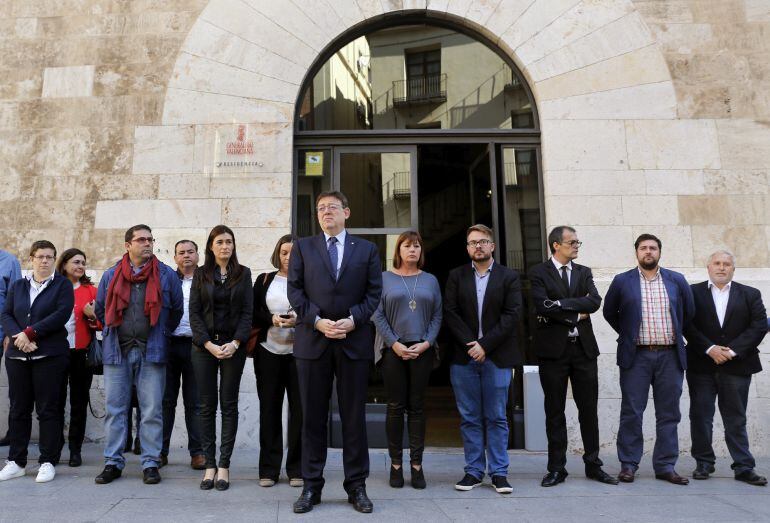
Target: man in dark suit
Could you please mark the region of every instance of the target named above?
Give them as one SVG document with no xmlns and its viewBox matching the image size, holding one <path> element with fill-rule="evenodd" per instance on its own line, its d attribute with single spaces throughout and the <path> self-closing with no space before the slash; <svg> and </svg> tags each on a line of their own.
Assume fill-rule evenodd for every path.
<svg viewBox="0 0 770 523">
<path fill-rule="evenodd" d="M 603 312 L 605 318 L 618 335 L 617 362 L 620 369 L 621 409 L 617 440 L 617 450 L 621 468 L 618 480 L 628 483 L 633 482 L 643 451 L 642 421 L 651 385 L 653 389 L 656 420 L 656 440 L 652 458 L 655 477 L 677 485 L 688 485 L 688 479 L 676 474 L 675 467 L 679 452 L 677 427 L 681 417 L 679 404 L 682 391 L 683 377 L 687 364 L 683 332 L 692 319 L 694 312 L 692 292 L 682 274 L 659 267 L 662 243 L 655 235 L 641 234 L 634 243 L 638 267 L 615 276 L 605 297 Z"/>
<path fill-rule="evenodd" d="M 581 243 L 574 228 L 560 225 L 550 232 L 548 240 L 552 258 L 532 268 L 529 275 L 532 297 L 538 317 L 538 323 L 534 335 L 534 346 L 539 359 L 539 375 L 543 389 L 548 441 L 548 472 L 540 484 L 545 487 L 555 486 L 566 479 L 567 426 L 564 412 L 566 403 L 568 381 L 572 386 L 573 397 L 578 408 L 581 433 L 583 439 L 585 471 L 587 477 L 607 484 L 617 484 L 618 480 L 602 470 L 603 463 L 599 457 L 599 434 L 597 408 L 598 398 L 598 374 L 597 359 L 599 351 L 589 316 L 600 308 L 601 298 L 595 286 L 591 269 L 575 263 Z"/>
<path fill-rule="evenodd" d="M 464 477 L 454 486 L 459 491 L 469 491 L 480 484 L 486 472 L 490 475 L 494 489 L 500 493 L 512 493 L 512 488 L 507 480 L 509 461 L 507 451 L 509 430 L 506 413 L 508 393 L 513 367 L 522 363 L 522 355 L 517 346 L 516 333 L 522 307 L 521 286 L 519 275 L 511 269 L 495 263 L 492 257 L 495 248 L 493 230 L 483 225 L 474 225 L 468 229 L 466 236 L 467 250 L 472 262 L 453 269 L 449 274 L 446 286 L 444 321 L 452 336 L 450 377 L 461 418 L 461 428 L 466 464 Z"/>
<path fill-rule="evenodd" d="M 305 488 L 293 507 L 296 513 L 308 512 L 321 501 L 321 492 L 324 485 L 323 471 L 327 454 L 328 411 L 333 382 L 336 375 L 343 438 L 344 487 L 349 500 L 359 512 L 372 513 L 373 506 L 366 493 L 365 482 L 369 472 L 369 463 L 365 416 L 365 404 L 370 363 L 373 358 L 374 328 L 370 320 L 379 303 L 382 287 L 382 264 L 375 244 L 346 233 L 345 222 L 350 215 L 347 199 L 341 192 L 322 192 L 315 202 L 322 234 L 298 240 L 293 247 L 288 276 L 288 298 L 297 315 L 294 347 L 303 413 L 302 440 L 302 472 Z"/>
<path fill-rule="evenodd" d="M 717 396 L 725 431 L 725 440 L 732 459 L 735 479 L 754 485 L 765 486 L 768 480 L 754 471 L 755 461 L 750 451 L 746 423 L 746 414 L 751 377 L 762 370 L 758 348 L 766 333 L 766 312 L 759 290 L 733 281 L 735 266 L 734 256 L 729 251 L 717 251 L 710 256 L 707 266 L 709 280 L 692 285 L 696 311 L 695 318 L 686 330 L 688 367 L 687 375 L 690 397 L 690 423 L 692 443 L 691 453 L 696 462 L 696 468 L 693 474 L 693 479 L 706 480 L 714 471 L 715 457 L 712 445 L 712 426 Z"/>
</svg>

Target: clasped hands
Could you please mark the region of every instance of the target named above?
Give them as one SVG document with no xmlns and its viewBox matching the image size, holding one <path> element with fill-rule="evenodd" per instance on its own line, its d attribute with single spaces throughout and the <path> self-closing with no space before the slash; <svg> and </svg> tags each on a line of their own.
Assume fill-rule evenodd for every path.
<svg viewBox="0 0 770 523">
<path fill-rule="evenodd" d="M 396 354 L 397 356 L 406 361 L 415 359 L 426 350 L 430 347 L 430 342 L 425 341 L 414 344 L 408 347 L 397 341 L 392 345 L 392 349 Z"/>
<path fill-rule="evenodd" d="M 319 319 L 315 324 L 315 328 L 328 338 L 333 339 L 345 339 L 347 333 L 352 331 L 355 326 L 353 322 L 349 317 L 335 321 L 327 319 Z"/>
<path fill-rule="evenodd" d="M 716 345 L 708 351 L 708 354 L 717 365 L 723 364 L 733 359 L 734 357 L 731 353 L 731 349 L 728 347 Z"/>
<path fill-rule="evenodd" d="M 30 353 L 34 352 L 38 348 L 36 343 L 29 340 L 29 339 L 23 331 L 13 336 L 12 335 L 14 346 L 16 347 L 22 352 L 26 353 Z M 6 348 L 5 341 L 4 343 L 4 349 Z"/>
<path fill-rule="evenodd" d="M 222 345 L 218 345 L 210 341 L 207 341 L 204 346 L 214 357 L 221 360 L 230 358 L 234 355 L 237 350 L 236 346 L 233 342 L 229 342 Z"/>
<path fill-rule="evenodd" d="M 483 363 L 486 358 L 486 353 L 482 346 L 477 341 L 473 341 L 466 344 L 469 348 L 467 354 L 475 361 L 479 363 Z"/>
</svg>

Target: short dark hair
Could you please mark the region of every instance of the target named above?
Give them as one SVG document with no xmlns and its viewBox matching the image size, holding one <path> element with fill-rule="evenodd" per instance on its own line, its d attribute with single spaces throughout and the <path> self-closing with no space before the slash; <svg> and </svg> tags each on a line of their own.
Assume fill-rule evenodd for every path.
<svg viewBox="0 0 770 523">
<path fill-rule="evenodd" d="M 81 255 L 86 262 L 87 258 L 85 254 L 82 250 L 75 248 L 71 248 L 64 251 L 57 262 L 56 267 L 57 272 L 65 277 L 67 276 L 64 272 L 64 267 L 74 256 Z M 89 276 L 84 273 L 78 281 L 82 284 L 91 285 L 92 283 Z"/>
<path fill-rule="evenodd" d="M 349 208 L 349 203 L 347 197 L 343 193 L 339 191 L 324 191 L 318 194 L 315 203 L 316 207 L 319 201 L 323 198 L 330 197 L 339 200 L 343 208 Z"/>
<path fill-rule="evenodd" d="M 176 250 L 179 245 L 185 243 L 191 243 L 195 248 L 196 252 L 199 250 L 198 245 L 194 241 L 186 239 L 182 239 L 182 240 L 177 241 L 174 246 L 174 255 L 176 255 Z"/>
<path fill-rule="evenodd" d="M 30 257 L 34 257 L 36 252 L 41 249 L 52 249 L 54 252 L 54 258 L 56 255 L 56 248 L 53 243 L 47 240 L 38 240 L 33 243 L 30 249 Z"/>
<path fill-rule="evenodd" d="M 138 224 L 131 227 L 126 231 L 124 239 L 127 244 L 132 241 L 134 233 L 139 230 L 146 230 L 152 234 L 152 229 L 148 226 L 144 224 Z"/>
<path fill-rule="evenodd" d="M 638 250 L 639 245 L 644 241 L 651 240 L 655 241 L 657 243 L 659 250 L 662 250 L 662 243 L 660 239 L 654 235 L 648 233 L 644 233 L 639 236 L 634 243 L 635 250 Z"/>
<path fill-rule="evenodd" d="M 286 234 L 281 237 L 277 242 L 274 249 L 270 259 L 272 264 L 276 269 L 280 269 L 280 251 L 283 244 L 290 243 L 294 243 L 296 239 L 292 234 Z"/>
<path fill-rule="evenodd" d="M 570 226 L 562 225 L 553 228 L 550 232 L 548 236 L 548 244 L 551 254 L 555 253 L 555 249 L 553 246 L 554 243 L 561 243 L 563 239 L 563 235 L 565 231 L 576 233 L 576 230 Z"/>
<path fill-rule="evenodd" d="M 470 233 L 475 231 L 482 233 L 486 235 L 494 242 L 494 234 L 493 229 L 483 224 L 475 224 L 468 228 L 466 232 L 466 239 L 470 234 Z"/>
<path fill-rule="evenodd" d="M 421 235 L 416 231 L 410 230 L 402 233 L 398 236 L 395 246 L 395 250 L 392 262 L 393 267 L 397 269 L 401 267 L 403 261 L 400 254 L 400 248 L 403 243 L 408 242 L 415 243 L 413 242 L 419 243 L 422 248 L 423 246 L 423 241 Z M 417 265 L 418 269 L 424 267 L 425 257 L 425 250 L 423 247 L 420 252 L 420 256 Z"/>
</svg>

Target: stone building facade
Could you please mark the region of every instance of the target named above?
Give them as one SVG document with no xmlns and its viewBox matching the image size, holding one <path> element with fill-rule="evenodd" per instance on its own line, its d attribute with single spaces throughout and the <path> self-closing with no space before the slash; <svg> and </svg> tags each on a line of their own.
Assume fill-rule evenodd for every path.
<svg viewBox="0 0 770 523">
<path fill-rule="evenodd" d="M 61 249 L 76 245 L 87 251 L 91 268 L 99 273 L 122 253 L 122 232 L 137 221 L 153 226 L 158 256 L 169 262 L 174 241 L 183 237 L 203 243 L 210 227 L 223 222 L 235 229 L 241 258 L 256 274 L 266 268 L 274 241 L 291 228 L 294 118 L 299 92 L 318 56 L 344 33 L 367 21 L 417 10 L 464 27 L 496 44 L 519 67 L 537 102 L 542 139 L 542 173 L 545 228 L 564 223 L 576 226 L 585 245 L 579 261 L 593 267 L 602 293 L 615 273 L 634 265 L 632 242 L 637 233 L 652 232 L 663 238 L 663 264 L 684 272 L 692 282 L 704 279 L 706 258 L 714 249 L 729 248 L 738 256 L 737 280 L 759 287 L 770 304 L 770 45 L 770 0 L 95 0 L 6 0 L 0 4 L 0 196 L 0 245 L 26 261 L 26 250 L 35 239 L 48 238 Z M 601 346 L 600 411 L 603 445 L 614 448 L 619 398 L 613 333 L 598 315 L 595 321 Z M 750 432 L 757 455 L 770 455 L 770 436 L 759 428 L 770 422 L 770 378 L 760 374 L 751 387 Z M 243 376 L 240 445 L 255 446 L 258 404 L 251 372 Z M 685 391 L 680 436 L 683 451 L 689 448 Z M 251 144 L 248 155 L 230 163 L 231 144 Z M 648 447 L 654 435 L 654 419 L 649 414 L 644 425 Z M 98 439 L 101 430 L 94 421 L 88 435 Z M 573 448 L 580 447 L 578 432 L 571 431 Z M 764 342 L 763 363 L 770 367 Z M 8 403 L 0 402 L 1 417 Z"/>
</svg>

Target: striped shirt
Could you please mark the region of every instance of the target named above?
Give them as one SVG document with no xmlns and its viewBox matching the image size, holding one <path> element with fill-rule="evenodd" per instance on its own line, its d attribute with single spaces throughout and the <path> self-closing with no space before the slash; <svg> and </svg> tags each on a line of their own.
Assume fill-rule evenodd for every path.
<svg viewBox="0 0 770 523">
<path fill-rule="evenodd" d="M 671 345 L 676 344 L 673 323 L 670 310 L 670 304 L 666 288 L 659 269 L 654 278 L 648 280 L 639 269 L 641 292 L 642 318 L 637 341 L 637 345 Z"/>
</svg>

